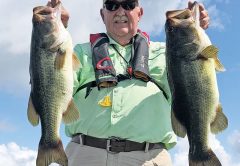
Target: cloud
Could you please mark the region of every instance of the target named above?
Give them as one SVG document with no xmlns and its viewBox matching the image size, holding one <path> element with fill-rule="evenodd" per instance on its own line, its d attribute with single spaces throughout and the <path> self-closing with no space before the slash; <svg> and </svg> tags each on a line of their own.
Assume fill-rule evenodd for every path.
<svg viewBox="0 0 240 166">
<path fill-rule="evenodd" d="M 240 131 L 239 130 L 235 130 L 228 138 L 228 141 L 232 148 L 233 149 L 234 149 L 239 157 L 240 157 Z"/>
<path fill-rule="evenodd" d="M 2 53 L 0 59 L 1 57 L 0 64 L 0 76 L 1 74 L 0 81 L 0 91 L 4 91 L 15 95 L 20 95 L 24 92 L 29 91 L 30 86 L 29 83 L 30 80 L 29 75 L 29 54 L 12 54 L 2 49 Z"/>
<path fill-rule="evenodd" d="M 230 0 L 216 0 L 216 2 L 221 3 L 225 3 L 226 4 L 230 3 Z"/>
<path fill-rule="evenodd" d="M 235 63 L 237 64 L 231 64 L 231 66 L 226 70 L 229 72 L 239 72 L 240 70 L 240 63 Z"/>
<path fill-rule="evenodd" d="M 231 18 L 230 20 L 229 15 L 223 10 L 221 10 L 217 7 L 220 5 L 229 5 L 230 1 L 228 0 L 199 0 L 199 2 L 202 2 L 207 10 L 210 17 L 210 25 L 209 27 L 213 29 L 220 30 L 218 31 L 223 31 L 225 28 L 227 24 L 231 22 Z"/>
<path fill-rule="evenodd" d="M 211 22 L 210 27 L 215 28 L 221 30 L 225 29 L 224 28 L 224 25 L 222 21 L 223 21 L 220 16 L 221 11 L 218 10 L 216 6 L 217 5 L 213 5 L 208 8 L 209 15 L 211 19 Z"/>
<path fill-rule="evenodd" d="M 0 132 L 11 132 L 16 130 L 16 128 L 11 124 L 4 120 L 0 120 Z"/>
<path fill-rule="evenodd" d="M 0 165 L 13 166 L 35 166 L 37 154 L 37 152 L 28 148 L 24 147 L 21 147 L 14 142 L 10 142 L 12 143 L 4 144 L 0 145 Z M 54 163 L 49 166 L 59 166 L 59 165 Z"/>
<path fill-rule="evenodd" d="M 214 136 L 216 135 L 210 135 L 209 140 L 209 144 L 219 159 L 223 166 L 240 166 L 239 162 L 233 159 L 232 155 L 229 154 L 224 148 L 221 144 L 221 142 Z M 184 166 L 188 165 L 188 153 L 189 147 L 187 137 L 183 138 L 185 139 L 179 138 L 178 143 L 175 148 L 176 152 L 173 155 L 173 165 L 176 166 Z"/>
<path fill-rule="evenodd" d="M 1 11 L 0 9 L 1 20 L 2 24 L 0 27 L 0 47 L 1 51 L 0 56 L 1 60 L 0 61 L 0 91 L 8 92 L 14 94 L 19 92 L 26 91 L 28 87 L 29 78 L 28 74 L 29 52 L 31 28 L 31 13 L 32 11 L 31 6 L 33 6 L 33 2 L 29 1 L 24 1 L 24 3 L 18 1 L 10 0 L 8 1 L 0 1 Z"/>
<path fill-rule="evenodd" d="M 32 26 L 31 20 L 32 18 L 32 11 L 33 7 L 46 4 L 42 0 L 28 1 L 21 2 L 23 1 L 7 0 L 9 1 L 0 1 L 1 10 L 0 11 L 2 25 L 0 27 L 0 47 L 1 51 L 0 56 L 0 91 L 7 92 L 13 94 L 25 94 L 30 89 L 29 80 L 29 72 L 28 72 L 30 53 L 30 45 Z M 75 44 L 89 41 L 89 34 L 106 31 L 100 15 L 100 9 L 102 5 L 102 1 L 90 0 L 86 1 L 84 0 L 74 1 L 62 0 L 63 4 L 68 10 L 70 14 L 69 28 L 68 29 L 72 35 L 74 45 Z M 165 20 L 165 12 L 168 10 L 187 8 L 187 2 L 183 0 L 174 0 L 170 1 L 164 0 L 159 1 L 153 0 L 149 0 L 147 1 L 141 1 L 142 5 L 144 8 L 144 15 L 140 24 L 140 28 L 144 31 L 148 32 L 151 36 L 158 36 L 163 31 Z M 223 24 L 219 18 L 219 13 L 215 5 L 209 9 L 214 13 L 213 26 L 222 28 Z"/>
<path fill-rule="evenodd" d="M 165 0 L 157 1 L 156 3 L 156 0 L 150 0 L 146 1 L 141 1 L 141 4 L 144 8 L 144 13 L 141 24 L 140 25 L 141 29 L 149 33 L 153 36 L 155 35 L 159 35 L 163 30 L 166 18 L 165 13 L 169 10 L 182 9 L 187 7 L 187 2 L 183 0 L 175 0 L 169 1 Z"/>
<path fill-rule="evenodd" d="M 0 165 L 15 166 L 35 166 L 36 156 L 37 158 L 37 152 L 28 148 L 19 146 L 14 142 L 10 142 L 12 143 L 4 144 L 0 145 Z M 209 144 L 221 162 L 223 166 L 240 166 L 239 162 L 239 158 L 237 158 L 235 151 L 227 152 L 221 144 L 221 142 L 217 139 L 215 135 L 210 135 L 209 140 Z M 188 148 L 189 150 L 188 142 L 187 138 L 181 139 L 183 138 L 179 138 L 178 143 L 174 149 L 174 152 L 172 153 L 173 165 L 176 166 L 184 166 L 188 165 Z M 228 141 L 228 143 L 231 145 L 236 147 L 236 151 L 239 155 L 240 145 L 239 147 L 240 141 L 240 131 L 236 130 L 229 136 Z M 54 163 L 49 166 L 58 166 L 58 164 L 54 164 Z"/>
<path fill-rule="evenodd" d="M 18 146 L 16 143 L 13 142 L 6 145 L 4 144 L 0 145 L 0 165 L 15 166 L 34 166 L 35 164 L 35 160 L 37 153 L 34 151 L 27 148 Z"/>
</svg>

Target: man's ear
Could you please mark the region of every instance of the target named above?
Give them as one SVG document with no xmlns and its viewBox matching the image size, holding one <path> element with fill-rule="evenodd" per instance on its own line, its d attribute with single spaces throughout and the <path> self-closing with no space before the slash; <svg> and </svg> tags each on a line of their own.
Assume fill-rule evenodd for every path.
<svg viewBox="0 0 240 166">
<path fill-rule="evenodd" d="M 143 16 L 143 12 L 144 14 L 143 9 L 141 6 L 139 13 L 139 20 L 137 21 L 140 21 L 142 16 Z"/>
<path fill-rule="evenodd" d="M 104 18 L 103 9 L 100 9 L 100 14 L 103 21 L 104 23 Z"/>
</svg>

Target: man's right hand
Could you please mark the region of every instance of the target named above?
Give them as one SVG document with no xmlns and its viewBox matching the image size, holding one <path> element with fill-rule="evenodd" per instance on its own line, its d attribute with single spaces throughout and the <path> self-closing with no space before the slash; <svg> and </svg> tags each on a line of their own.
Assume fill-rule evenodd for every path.
<svg viewBox="0 0 240 166">
<path fill-rule="evenodd" d="M 68 24 L 69 17 L 69 13 L 62 5 L 61 12 L 61 19 L 65 28 L 67 28 Z M 60 3 L 60 0 L 50 0 L 52 1 L 48 1 L 47 6 L 51 7 L 52 8 L 48 11 L 49 13 L 53 12 L 53 8 L 59 3 Z"/>
</svg>

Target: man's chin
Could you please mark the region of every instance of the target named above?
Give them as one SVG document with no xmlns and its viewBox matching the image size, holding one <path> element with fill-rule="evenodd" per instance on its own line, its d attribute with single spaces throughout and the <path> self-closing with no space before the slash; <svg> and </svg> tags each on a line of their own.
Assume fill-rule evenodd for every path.
<svg viewBox="0 0 240 166">
<path fill-rule="evenodd" d="M 119 36 L 125 36 L 129 34 L 129 32 L 127 28 L 124 28 L 120 29 L 116 31 L 115 32 L 116 35 Z"/>
</svg>

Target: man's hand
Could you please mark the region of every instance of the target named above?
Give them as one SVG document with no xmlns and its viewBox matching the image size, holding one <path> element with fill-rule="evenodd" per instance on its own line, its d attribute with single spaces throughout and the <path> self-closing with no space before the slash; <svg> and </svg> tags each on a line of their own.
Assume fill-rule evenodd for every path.
<svg viewBox="0 0 240 166">
<path fill-rule="evenodd" d="M 67 28 L 68 25 L 69 15 L 68 11 L 62 6 L 61 11 L 61 19 L 65 28 Z M 60 3 L 60 0 L 50 0 L 52 1 L 48 1 L 47 6 L 51 7 L 48 9 L 47 10 L 49 11 L 45 11 L 49 13 L 53 12 L 53 8 L 59 3 Z"/>
<path fill-rule="evenodd" d="M 199 5 L 200 15 L 200 25 L 203 29 L 207 29 L 209 25 L 210 21 L 210 19 L 208 15 L 208 13 L 203 4 L 200 3 Z M 189 1 L 188 6 L 189 9 L 191 10 L 193 6 L 194 2 Z"/>
</svg>

